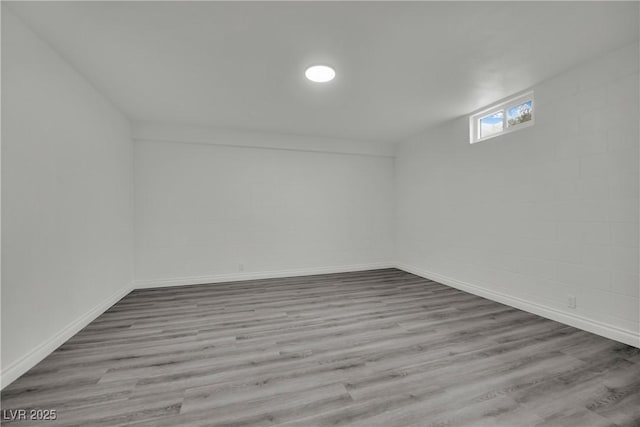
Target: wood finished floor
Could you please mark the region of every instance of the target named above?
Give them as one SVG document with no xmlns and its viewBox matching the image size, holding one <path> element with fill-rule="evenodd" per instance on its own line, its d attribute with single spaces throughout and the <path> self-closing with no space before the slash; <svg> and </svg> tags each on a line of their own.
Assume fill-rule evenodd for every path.
<svg viewBox="0 0 640 427">
<path fill-rule="evenodd" d="M 405 426 L 640 426 L 640 350 L 393 269 L 362 272 L 133 291 L 22 377 L 2 391 L 2 409 L 33 408 L 57 409 L 58 418 L 39 425 L 114 426 L 376 426 L 394 427 Z M 38 425 L 34 422 L 4 422 L 8 425 Z"/>
</svg>

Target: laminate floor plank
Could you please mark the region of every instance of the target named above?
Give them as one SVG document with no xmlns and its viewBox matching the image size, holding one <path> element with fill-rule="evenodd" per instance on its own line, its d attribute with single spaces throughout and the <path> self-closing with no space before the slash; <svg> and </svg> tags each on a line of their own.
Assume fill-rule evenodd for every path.
<svg viewBox="0 0 640 427">
<path fill-rule="evenodd" d="M 2 392 L 3 423 L 12 426 L 341 426 L 383 427 L 420 426 L 471 426 L 475 427 L 562 426 L 591 427 L 640 426 L 640 350 L 394 269 L 361 272 L 134 290 Z M 7 420 L 8 409 L 57 409 L 56 421 Z"/>
</svg>

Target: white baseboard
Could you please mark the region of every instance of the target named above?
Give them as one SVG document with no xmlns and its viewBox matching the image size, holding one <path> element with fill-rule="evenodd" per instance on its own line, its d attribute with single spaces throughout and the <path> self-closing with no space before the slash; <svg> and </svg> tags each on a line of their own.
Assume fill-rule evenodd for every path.
<svg viewBox="0 0 640 427">
<path fill-rule="evenodd" d="M 126 295 L 133 290 L 133 285 L 129 283 L 104 301 L 95 306 L 87 312 L 63 328 L 57 333 L 45 341 L 11 364 L 0 372 L 0 387 L 3 389 L 41 361 L 47 356 L 112 306 Z"/>
<path fill-rule="evenodd" d="M 400 263 L 396 263 L 395 267 L 412 274 L 473 294 L 498 302 L 565 324 L 611 339 L 636 347 L 640 348 L 640 333 L 624 329 L 563 311 L 485 288 L 408 265 Z"/>
<path fill-rule="evenodd" d="M 451 278 L 401 263 L 373 263 L 342 266 L 239 273 L 175 278 L 169 279 L 136 281 L 124 287 L 102 303 L 97 305 L 54 335 L 0 372 L 0 387 L 4 388 L 30 369 L 135 288 L 144 288 L 228 282 L 234 281 L 289 277 L 350 272 L 391 268 L 395 268 L 477 295 L 599 335 L 640 348 L 640 334 L 624 329 L 552 308 Z"/>
<path fill-rule="evenodd" d="M 391 268 L 395 268 L 395 265 L 391 263 L 371 263 L 367 264 L 360 264 L 340 266 L 324 267 L 318 267 L 295 269 L 279 270 L 256 272 L 243 272 L 201 276 L 179 277 L 163 279 L 138 280 L 134 281 L 134 288 L 139 289 L 148 288 L 203 284 L 209 284 L 248 280 L 279 278 L 351 272 Z"/>
</svg>

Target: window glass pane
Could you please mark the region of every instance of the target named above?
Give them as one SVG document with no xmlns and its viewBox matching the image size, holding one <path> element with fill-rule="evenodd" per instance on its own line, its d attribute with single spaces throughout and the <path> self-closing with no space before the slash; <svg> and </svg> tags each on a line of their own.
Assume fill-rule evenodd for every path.
<svg viewBox="0 0 640 427">
<path fill-rule="evenodd" d="M 480 129 L 480 138 L 484 138 L 493 135 L 497 134 L 503 131 L 503 122 L 504 112 L 505 111 L 501 110 L 492 114 L 479 119 Z"/>
<path fill-rule="evenodd" d="M 508 122 L 508 126 L 511 127 L 531 120 L 532 116 L 532 101 L 530 100 L 526 102 L 508 109 L 508 116 L 507 114 Z"/>
</svg>

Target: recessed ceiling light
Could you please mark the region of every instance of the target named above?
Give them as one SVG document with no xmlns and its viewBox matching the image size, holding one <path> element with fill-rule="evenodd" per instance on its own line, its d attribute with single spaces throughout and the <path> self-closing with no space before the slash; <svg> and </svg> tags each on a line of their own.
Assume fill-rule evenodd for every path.
<svg viewBox="0 0 640 427">
<path fill-rule="evenodd" d="M 306 69 L 305 74 L 306 78 L 311 81 L 321 83 L 328 82 L 334 79 L 335 75 L 334 69 L 328 66 L 322 65 L 316 65 L 310 67 Z"/>
</svg>

